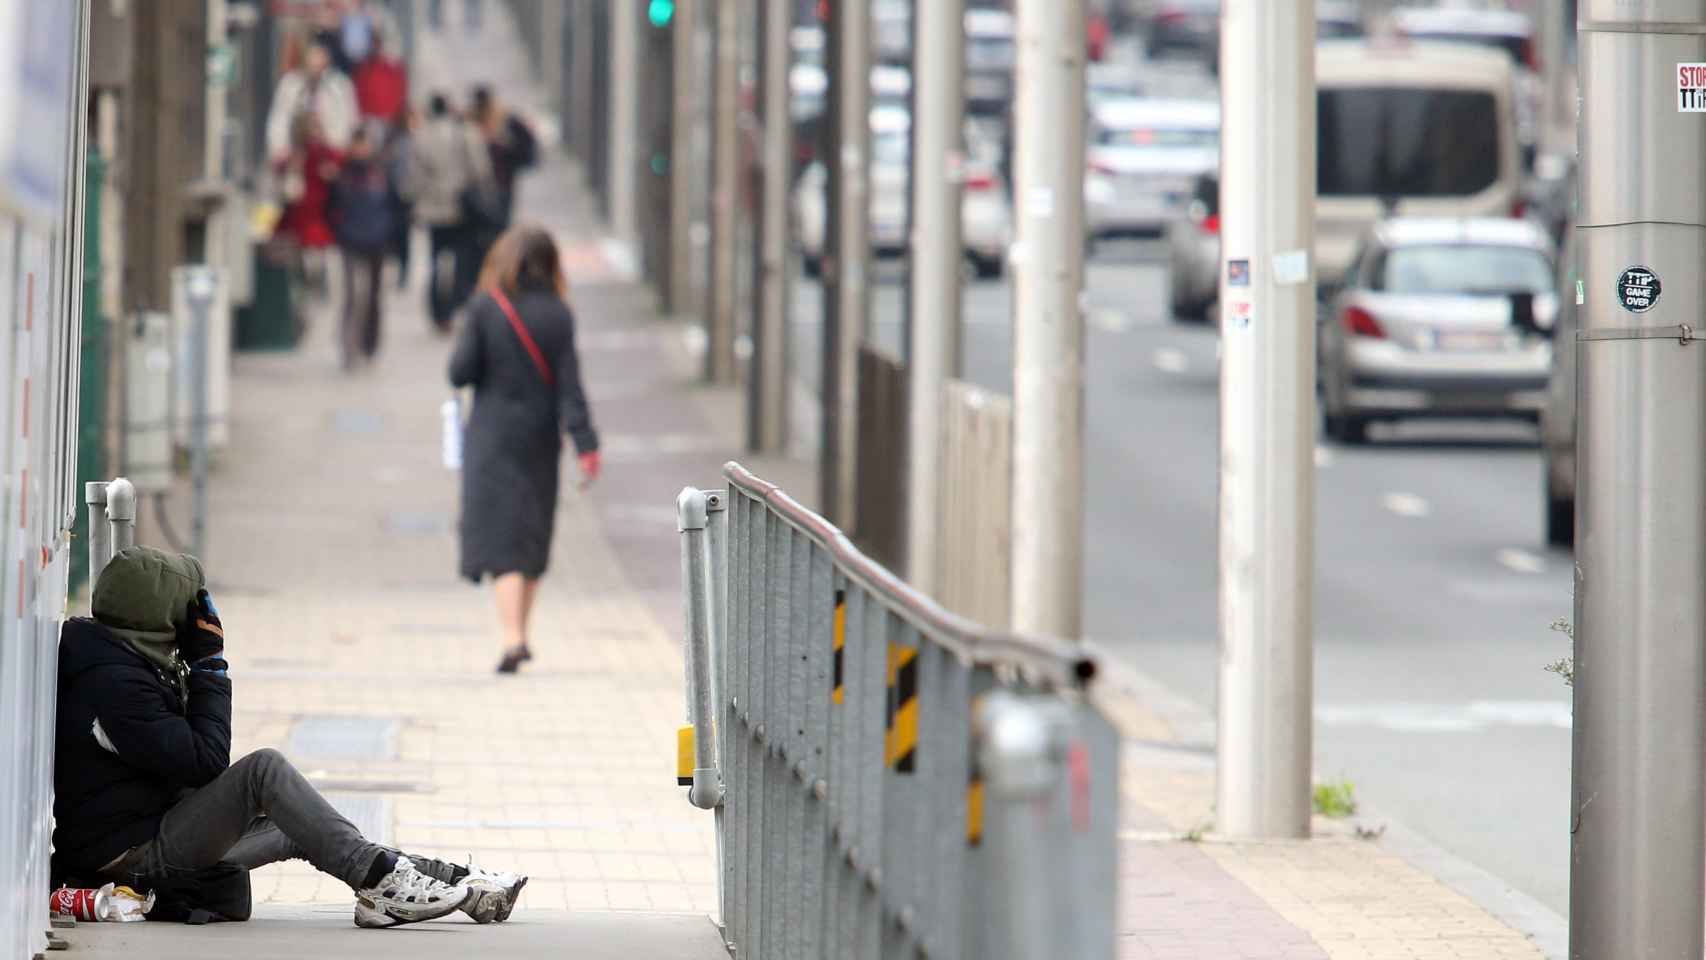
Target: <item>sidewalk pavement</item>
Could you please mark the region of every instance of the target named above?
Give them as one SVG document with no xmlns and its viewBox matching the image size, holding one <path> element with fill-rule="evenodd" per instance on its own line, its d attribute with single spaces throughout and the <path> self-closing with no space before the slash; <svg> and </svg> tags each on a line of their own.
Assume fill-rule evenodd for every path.
<svg viewBox="0 0 1706 960">
<path fill-rule="evenodd" d="M 232 440 L 212 482 L 208 570 L 229 631 L 235 690 L 235 756 L 266 745 L 281 748 L 371 836 L 407 848 L 532 874 L 516 917 L 499 929 L 445 921 L 382 934 L 351 926 L 349 890 L 298 862 L 255 871 L 256 921 L 224 927 L 85 925 L 65 933 L 84 957 L 462 956 L 500 949 L 512 957 L 709 958 L 724 955 L 708 918 L 717 908 L 710 816 L 689 806 L 673 779 L 674 731 L 683 713 L 678 558 L 672 499 L 682 485 L 715 486 L 720 462 L 739 453 L 740 394 L 698 385 L 690 325 L 663 318 L 608 239 L 572 165 L 555 154 L 523 184 L 521 210 L 552 228 L 564 243 L 587 388 L 605 449 L 605 478 L 584 493 L 565 482 L 552 567 L 540 590 L 533 661 L 517 678 L 492 675 L 498 652 L 490 594 L 455 580 L 457 477 L 439 466 L 438 432 L 448 343 L 429 334 L 419 284 L 389 305 L 382 357 L 371 371 L 340 374 L 328 315 L 295 354 L 241 356 L 234 374 Z M 1132 704 L 1119 719 L 1129 738 L 1123 766 L 1119 958 L 1540 958 L 1544 951 L 1501 917 L 1534 918 L 1481 873 L 1318 817 L 1316 840 L 1262 843 L 1222 841 L 1212 833 L 1213 760 L 1192 720 L 1139 675 L 1124 674 Z M 538 104 L 507 8 L 492 5 L 480 37 L 427 36 L 422 90 L 489 82 L 513 102 Z M 747 460 L 754 471 L 810 500 L 812 472 L 794 460 Z"/>
</svg>

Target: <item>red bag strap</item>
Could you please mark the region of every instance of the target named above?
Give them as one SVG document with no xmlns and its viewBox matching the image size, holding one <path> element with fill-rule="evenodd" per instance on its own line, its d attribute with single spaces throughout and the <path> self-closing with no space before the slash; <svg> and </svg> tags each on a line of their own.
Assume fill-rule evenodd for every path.
<svg viewBox="0 0 1706 960">
<path fill-rule="evenodd" d="M 554 376 L 541 349 L 520 320 L 506 295 L 499 289 L 495 287 L 488 292 L 505 315 L 511 327 L 534 362 L 546 384 L 554 387 Z"/>
</svg>

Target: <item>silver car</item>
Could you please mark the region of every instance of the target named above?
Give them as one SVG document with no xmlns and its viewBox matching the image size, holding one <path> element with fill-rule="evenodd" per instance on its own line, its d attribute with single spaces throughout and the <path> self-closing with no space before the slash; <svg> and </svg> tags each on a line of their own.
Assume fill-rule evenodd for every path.
<svg viewBox="0 0 1706 960">
<path fill-rule="evenodd" d="M 1344 283 L 1321 320 L 1318 337 L 1323 414 L 1327 435 L 1342 443 L 1363 443 L 1369 422 L 1421 416 L 1518 416 L 1533 420 L 1545 404 L 1552 359 L 1552 332 L 1558 312 L 1551 242 L 1544 230 L 1529 221 L 1498 218 L 1447 219 L 1399 218 L 1378 222 L 1361 243 Z"/>
<path fill-rule="evenodd" d="M 1219 102 L 1189 100 L 1123 99 L 1101 101 L 1091 116 L 1084 193 L 1087 227 L 1091 240 L 1127 236 L 1159 236 L 1169 222 L 1185 215 L 1196 177 L 1219 168 Z"/>
</svg>

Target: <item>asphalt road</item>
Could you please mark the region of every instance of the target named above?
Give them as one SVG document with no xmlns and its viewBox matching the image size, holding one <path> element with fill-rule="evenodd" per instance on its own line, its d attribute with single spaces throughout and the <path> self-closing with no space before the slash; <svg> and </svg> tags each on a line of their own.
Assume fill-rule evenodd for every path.
<svg viewBox="0 0 1706 960">
<path fill-rule="evenodd" d="M 1367 447 L 1317 449 L 1316 772 L 1353 781 L 1359 800 L 1564 913 L 1568 888 L 1569 700 L 1566 686 L 1542 667 L 1567 651 L 1567 641 L 1548 626 L 1570 612 L 1570 557 L 1542 546 L 1539 455 L 1532 426 L 1418 422 L 1383 431 Z M 1086 632 L 1212 715 L 1217 690 L 1216 549 L 1218 422 L 1217 334 L 1210 328 L 1170 321 L 1165 267 L 1156 243 L 1109 248 L 1089 265 Z M 1011 390 L 1010 296 L 1005 282 L 971 282 L 965 287 L 965 375 L 987 388 Z M 808 387 L 818 383 L 818 287 L 804 279 L 795 286 L 794 375 Z M 903 291 L 897 266 L 888 267 L 873 286 L 873 342 L 899 353 Z"/>
</svg>

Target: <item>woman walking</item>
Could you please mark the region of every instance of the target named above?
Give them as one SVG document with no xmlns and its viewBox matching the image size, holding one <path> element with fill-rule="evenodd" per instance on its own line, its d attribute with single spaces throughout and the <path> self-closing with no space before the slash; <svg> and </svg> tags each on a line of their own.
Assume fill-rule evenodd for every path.
<svg viewBox="0 0 1706 960">
<path fill-rule="evenodd" d="M 480 291 L 471 301 L 448 367 L 452 386 L 474 388 L 473 410 L 465 431 L 460 525 L 460 574 L 477 583 L 493 576 L 504 650 L 498 673 L 513 673 L 530 657 L 528 627 L 537 587 L 550 555 L 559 482 L 561 435 L 568 432 L 576 447 L 583 486 L 597 478 L 601 466 L 596 435 L 580 380 L 572 314 L 565 301 L 566 285 L 556 245 L 545 230 L 523 224 L 506 231 L 494 245 L 480 276 Z"/>
</svg>

